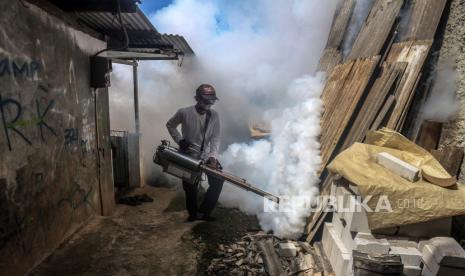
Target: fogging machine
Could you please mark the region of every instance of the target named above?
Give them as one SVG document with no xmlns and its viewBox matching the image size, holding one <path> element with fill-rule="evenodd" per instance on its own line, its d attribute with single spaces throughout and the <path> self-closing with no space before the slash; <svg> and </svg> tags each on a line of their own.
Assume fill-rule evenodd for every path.
<svg viewBox="0 0 465 276">
<path fill-rule="evenodd" d="M 171 146 L 168 140 L 162 140 L 162 144 L 157 147 L 153 160 L 154 162 L 162 167 L 164 172 L 182 179 L 182 180 L 192 184 L 197 183 L 201 180 L 202 173 L 221 179 L 241 188 L 273 201 L 279 204 L 280 198 L 253 186 L 244 179 L 222 171 L 221 169 L 215 169 L 207 166 L 203 160 L 194 158 L 181 152 L 176 148 Z"/>
</svg>

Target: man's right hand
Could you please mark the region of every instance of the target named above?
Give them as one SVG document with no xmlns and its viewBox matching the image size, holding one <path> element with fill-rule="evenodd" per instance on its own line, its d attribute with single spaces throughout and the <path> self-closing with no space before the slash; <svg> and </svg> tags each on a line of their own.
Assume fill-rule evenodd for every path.
<svg viewBox="0 0 465 276">
<path fill-rule="evenodd" d="M 184 151 L 188 150 L 191 145 L 192 144 L 188 141 L 189 140 L 183 139 L 179 141 L 179 145 L 180 149 Z"/>
</svg>

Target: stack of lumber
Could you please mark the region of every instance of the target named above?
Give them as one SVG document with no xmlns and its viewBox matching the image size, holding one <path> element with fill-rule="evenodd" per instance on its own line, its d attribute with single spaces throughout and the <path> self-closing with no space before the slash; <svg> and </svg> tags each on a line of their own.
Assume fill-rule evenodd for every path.
<svg viewBox="0 0 465 276">
<path fill-rule="evenodd" d="M 320 173 L 322 193 L 326 194 L 333 177 L 327 173 L 326 167 L 336 155 L 356 142 L 363 142 L 368 131 L 377 129 L 385 126 L 398 131 L 402 130 L 415 93 L 422 93 L 416 88 L 423 73 L 423 68 L 429 54 L 447 0 L 394 0 L 388 1 L 374 0 L 369 12 L 350 49 L 345 41 L 349 35 L 351 18 L 358 15 L 354 14 L 356 0 L 343 0 L 336 11 L 326 47 L 320 60 L 319 69 L 326 72 L 327 80 L 321 97 L 324 105 L 324 110 L 321 121 L 322 131 L 320 139 L 322 162 Z M 321 225 L 322 213 L 314 213 L 307 226 L 308 240 L 312 241 L 316 226 Z"/>
</svg>

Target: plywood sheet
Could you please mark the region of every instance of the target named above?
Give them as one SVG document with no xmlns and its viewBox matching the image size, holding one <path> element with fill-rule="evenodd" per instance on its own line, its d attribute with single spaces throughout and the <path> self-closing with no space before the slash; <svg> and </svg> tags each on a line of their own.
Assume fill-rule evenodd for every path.
<svg viewBox="0 0 465 276">
<path fill-rule="evenodd" d="M 341 45 L 353 11 L 355 3 L 355 0 L 342 0 L 334 16 L 330 32 L 327 43 L 326 48 L 333 48 L 340 49 Z"/>
<path fill-rule="evenodd" d="M 447 1 L 448 0 L 414 0 L 411 9 L 411 15 L 409 21 L 408 28 L 406 36 L 407 40 L 432 40 L 434 37 Z"/>
<path fill-rule="evenodd" d="M 322 169 L 325 167 L 338 143 L 351 117 L 371 78 L 380 58 L 379 56 L 366 59 L 360 59 L 336 66 L 329 77 L 323 91 L 322 98 L 324 106 L 324 110 L 321 121 L 322 132 L 320 137 L 322 160 Z"/>
<path fill-rule="evenodd" d="M 381 50 L 393 27 L 397 16 L 403 4 L 403 0 L 396 0 L 386 1 L 376 1 L 375 2 L 359 33 L 350 53 L 348 57 L 349 59 L 364 58 L 374 56 L 380 54 Z"/>
<path fill-rule="evenodd" d="M 396 104 L 387 124 L 387 127 L 396 130 L 400 130 L 403 124 L 402 118 L 410 106 L 417 83 L 424 63 L 431 47 L 432 41 L 429 40 L 425 41 L 413 41 L 397 43 L 393 44 L 386 60 L 388 62 L 405 62 L 408 64 L 406 68 L 398 88 L 395 93 L 396 99 Z"/>
</svg>

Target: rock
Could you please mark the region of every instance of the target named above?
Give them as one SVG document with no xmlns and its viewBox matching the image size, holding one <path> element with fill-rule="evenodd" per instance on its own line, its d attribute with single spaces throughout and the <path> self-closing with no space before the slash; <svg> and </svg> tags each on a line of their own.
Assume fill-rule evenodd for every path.
<svg viewBox="0 0 465 276">
<path fill-rule="evenodd" d="M 279 255 L 283 257 L 291 258 L 296 256 L 297 250 L 296 246 L 291 242 L 287 242 L 285 243 L 279 243 Z"/>
<path fill-rule="evenodd" d="M 244 259 L 239 259 L 235 264 L 236 266 L 240 266 L 244 263 Z"/>
</svg>

